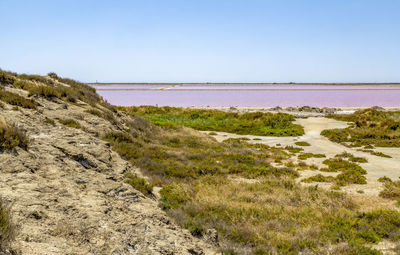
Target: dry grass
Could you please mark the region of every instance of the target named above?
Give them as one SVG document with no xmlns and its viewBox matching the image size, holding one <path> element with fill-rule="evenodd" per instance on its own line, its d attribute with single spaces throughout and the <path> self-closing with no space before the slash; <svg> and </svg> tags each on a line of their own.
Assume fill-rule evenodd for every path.
<svg viewBox="0 0 400 255">
<path fill-rule="evenodd" d="M 11 150 L 15 148 L 15 147 L 19 147 L 25 149 L 27 149 L 29 142 L 29 140 L 24 132 L 20 129 L 12 125 L 10 125 L 0 119 L 0 151 L 5 150 Z"/>
<path fill-rule="evenodd" d="M 10 214 L 10 209 L 2 199 L 0 199 L 0 252 L 3 251 L 8 248 L 10 243 L 14 240 L 16 228 L 12 221 L 11 212 Z"/>
</svg>

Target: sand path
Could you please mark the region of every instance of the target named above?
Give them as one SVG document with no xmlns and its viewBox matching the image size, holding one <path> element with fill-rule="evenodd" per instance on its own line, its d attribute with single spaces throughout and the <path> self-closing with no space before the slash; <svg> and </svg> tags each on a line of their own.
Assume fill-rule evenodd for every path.
<svg viewBox="0 0 400 255">
<path fill-rule="evenodd" d="M 362 190 L 364 195 L 373 196 L 378 196 L 383 184 L 376 180 L 381 177 L 386 176 L 394 180 L 398 180 L 400 173 L 400 148 L 379 148 L 374 151 L 380 151 L 393 157 L 391 158 L 386 158 L 375 156 L 365 152 L 357 151 L 357 148 L 348 148 L 340 144 L 334 143 L 330 141 L 326 138 L 320 135 L 321 131 L 326 129 L 341 128 L 346 128 L 348 123 L 322 117 L 310 117 L 305 119 L 297 119 L 296 123 L 302 125 L 305 130 L 305 135 L 298 137 L 274 137 L 243 135 L 239 135 L 221 132 L 217 132 L 215 138 L 219 141 L 229 138 L 247 137 L 254 143 L 260 143 L 275 146 L 279 144 L 283 147 L 289 145 L 296 146 L 294 143 L 298 141 L 305 141 L 311 144 L 311 146 L 303 147 L 304 152 L 319 153 L 325 154 L 328 159 L 345 151 L 359 157 L 365 157 L 369 162 L 360 164 L 367 172 L 367 184 L 363 185 L 349 185 L 341 189 L 349 193 L 358 194 L 357 191 Z M 301 172 L 301 176 L 299 179 L 315 175 L 319 173 L 326 175 L 335 175 L 338 173 L 329 173 L 317 171 L 307 170 Z M 305 161 L 309 164 L 315 164 L 321 167 L 327 167 L 321 163 L 326 158 L 310 158 Z M 322 183 L 318 184 L 323 187 L 329 187 L 331 184 Z M 292 158 L 296 159 L 297 157 Z"/>
</svg>

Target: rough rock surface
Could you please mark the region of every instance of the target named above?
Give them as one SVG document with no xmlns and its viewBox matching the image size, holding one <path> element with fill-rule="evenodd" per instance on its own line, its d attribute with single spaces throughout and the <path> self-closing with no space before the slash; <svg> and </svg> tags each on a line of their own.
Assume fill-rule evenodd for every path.
<svg viewBox="0 0 400 255">
<path fill-rule="evenodd" d="M 135 168 L 113 151 L 108 144 L 98 138 L 99 134 L 116 128 L 106 120 L 85 112 L 89 107 L 83 104 L 79 106 L 55 100 L 54 102 L 39 98 L 35 98 L 41 104 L 40 111 L 23 109 L 13 110 L 11 106 L 6 104 L 4 109 L 0 109 L 0 117 L 24 129 L 31 140 L 28 151 L 18 148 L 12 152 L 0 152 L 0 195 L 11 204 L 13 220 L 18 226 L 16 239 L 11 248 L 18 254 L 215 254 L 213 247 L 200 240 L 193 237 L 187 230 L 183 230 L 173 223 L 159 207 L 157 201 L 150 199 L 123 182 L 123 174 L 130 171 L 138 173 L 139 170 Z M 85 131 L 61 125 L 56 119 L 74 118 L 84 127 Z M 45 117 L 55 120 L 56 126 L 46 123 Z M 13 89 L 22 95 L 23 91 Z"/>
</svg>

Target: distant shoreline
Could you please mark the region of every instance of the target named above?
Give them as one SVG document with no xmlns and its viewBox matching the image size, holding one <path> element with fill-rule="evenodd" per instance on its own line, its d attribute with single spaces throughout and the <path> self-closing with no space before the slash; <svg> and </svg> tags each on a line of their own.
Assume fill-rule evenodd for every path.
<svg viewBox="0 0 400 255">
<path fill-rule="evenodd" d="M 373 85 L 394 86 L 400 86 L 400 83 L 393 83 L 389 82 L 385 83 L 148 83 L 144 82 L 130 83 L 121 83 L 115 82 L 117 83 L 86 83 L 87 85 L 94 86 L 114 86 L 112 85 L 120 86 L 124 86 L 147 85 L 177 85 L 182 86 L 189 85 L 194 86 L 192 85 L 201 86 L 210 86 L 214 85 L 223 86 L 240 85 L 245 86 L 250 85 L 275 85 L 279 86 L 284 85 L 318 85 L 322 86 L 326 85 L 327 86 L 331 85 L 338 86 L 369 86 Z"/>
</svg>

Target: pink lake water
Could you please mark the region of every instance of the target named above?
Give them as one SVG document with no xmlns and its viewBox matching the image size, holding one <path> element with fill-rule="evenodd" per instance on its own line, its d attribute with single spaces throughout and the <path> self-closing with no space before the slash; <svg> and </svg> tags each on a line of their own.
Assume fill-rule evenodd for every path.
<svg viewBox="0 0 400 255">
<path fill-rule="evenodd" d="M 116 105 L 129 106 L 150 105 L 186 107 L 195 106 L 228 107 L 273 107 L 277 106 L 286 107 L 304 106 L 305 105 L 319 107 L 369 107 L 373 106 L 392 107 L 400 107 L 400 85 L 394 85 L 283 85 L 233 85 L 186 85 L 182 86 L 162 85 L 129 85 L 119 86 L 115 85 L 103 86 L 95 86 L 99 94 L 110 103 Z"/>
</svg>

